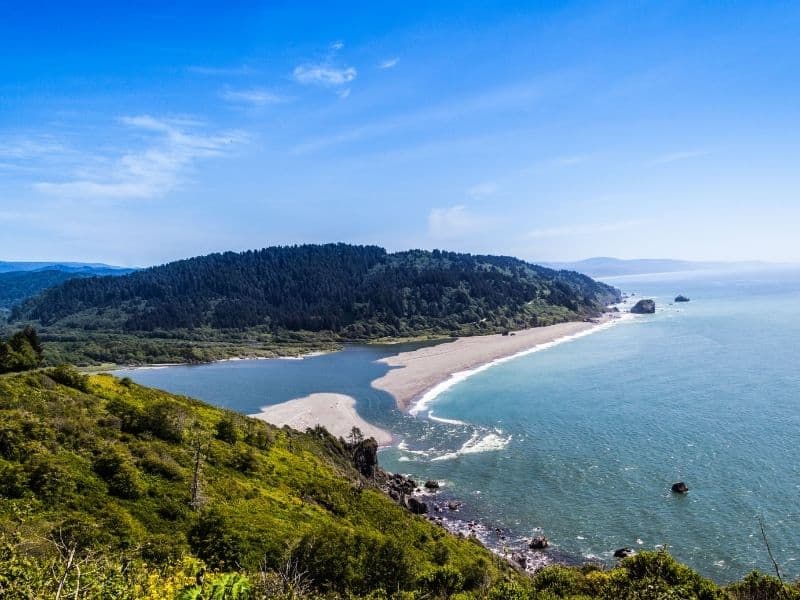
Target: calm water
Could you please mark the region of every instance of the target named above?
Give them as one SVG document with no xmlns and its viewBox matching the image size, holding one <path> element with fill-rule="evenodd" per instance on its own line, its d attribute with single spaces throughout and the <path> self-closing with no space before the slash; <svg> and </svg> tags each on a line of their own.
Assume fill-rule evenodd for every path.
<svg viewBox="0 0 800 600">
<path fill-rule="evenodd" d="M 490 525 L 509 529 L 508 539 L 527 536 L 540 527 L 558 550 L 571 555 L 611 560 L 611 552 L 618 547 L 652 548 L 665 543 L 676 557 L 719 581 L 735 579 L 755 567 L 770 569 L 757 521 L 762 516 L 774 551 L 788 576 L 800 576 L 800 355 L 800 271 L 756 274 L 700 274 L 618 278 L 610 281 L 622 289 L 657 299 L 658 314 L 633 318 L 606 330 L 493 367 L 454 386 L 434 401 L 432 418 L 403 416 L 393 409 L 392 398 L 368 386 L 387 369 L 374 361 L 398 348 L 352 347 L 340 353 L 300 360 L 248 361 L 125 372 L 141 383 L 191 395 L 250 414 L 263 406 L 318 391 L 337 391 L 355 396 L 362 416 L 394 431 L 400 444 L 381 453 L 385 468 L 446 482 L 447 492 L 466 500 L 468 511 Z M 685 497 L 671 494 L 668 487 L 676 480 L 685 480 L 692 490 Z M 689 304 L 668 304 L 680 292 L 693 298 Z"/>
</svg>

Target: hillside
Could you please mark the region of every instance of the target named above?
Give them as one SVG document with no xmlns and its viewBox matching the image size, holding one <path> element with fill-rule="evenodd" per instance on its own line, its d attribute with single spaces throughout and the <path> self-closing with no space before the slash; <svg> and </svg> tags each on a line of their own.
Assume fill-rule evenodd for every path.
<svg viewBox="0 0 800 600">
<path fill-rule="evenodd" d="M 594 257 L 578 261 L 554 263 L 542 263 L 546 266 L 555 269 L 563 269 L 576 271 L 592 277 L 611 277 L 659 273 L 684 272 L 708 270 L 722 270 L 727 271 L 770 268 L 770 263 L 754 261 L 726 262 L 718 261 L 694 261 L 667 259 L 622 259 L 607 257 Z"/>
<path fill-rule="evenodd" d="M 507 257 L 481 256 L 435 251 L 388 253 L 379 247 L 334 244 L 267 248 L 259 251 L 217 254 L 174 262 L 118 277 L 71 280 L 28 301 L 13 311 L 12 321 L 31 321 L 44 328 L 44 340 L 66 339 L 78 333 L 130 335 L 155 339 L 253 342 L 268 345 L 285 338 L 312 344 L 321 340 L 370 340 L 401 337 L 468 335 L 548 324 L 598 315 L 606 304 L 619 300 L 618 290 L 574 272 L 552 270 Z M 97 345 L 107 348 L 124 346 L 118 338 L 105 337 Z M 126 350 L 105 358 L 126 359 Z"/>
<path fill-rule="evenodd" d="M 374 450 L 369 440 L 347 443 L 318 429 L 302 433 L 272 426 L 183 397 L 146 388 L 104 374 L 88 378 L 66 367 L 0 377 L 0 596 L 11 599 L 55 597 L 58 589 L 69 598 L 285 598 L 340 597 L 447 598 L 458 592 L 461 598 L 523 599 L 592 598 L 685 598 L 745 600 L 758 598 L 799 597 L 795 587 L 781 591 L 776 579 L 755 575 L 724 591 L 671 559 L 666 553 L 645 553 L 625 560 L 616 569 L 549 567 L 530 578 L 472 541 L 453 536 L 437 525 L 400 507 L 379 489 L 384 473 L 367 476 Z"/>
<path fill-rule="evenodd" d="M 7 261 L 0 261 L 0 273 L 15 272 L 24 272 L 52 270 L 66 272 L 77 273 L 81 273 L 85 275 L 116 275 L 130 273 L 136 269 L 121 267 L 99 263 L 66 262 L 62 261 L 45 262 L 39 261 L 19 261 L 15 262 Z"/>
</svg>

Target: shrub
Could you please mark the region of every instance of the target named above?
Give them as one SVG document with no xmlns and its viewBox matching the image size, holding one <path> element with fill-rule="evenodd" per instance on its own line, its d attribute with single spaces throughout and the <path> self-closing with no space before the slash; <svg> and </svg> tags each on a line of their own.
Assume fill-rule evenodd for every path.
<svg viewBox="0 0 800 600">
<path fill-rule="evenodd" d="M 28 488 L 28 479 L 22 465 L 11 463 L 4 463 L 0 462 L 0 498 L 20 498 L 24 495 Z"/>
<path fill-rule="evenodd" d="M 135 467 L 129 459 L 121 454 L 113 448 L 108 447 L 94 460 L 93 465 L 95 471 L 106 483 L 111 494 L 121 498 L 130 499 L 135 499 L 141 496 L 144 490 L 144 486 Z"/>
<path fill-rule="evenodd" d="M 201 514 L 196 525 L 190 530 L 188 539 L 193 551 L 212 568 L 223 569 L 236 566 L 243 561 L 244 543 L 238 532 L 221 512 L 212 509 Z"/>
<path fill-rule="evenodd" d="M 88 377 L 80 373 L 73 367 L 66 365 L 61 365 L 55 368 L 49 369 L 46 373 L 51 379 L 57 383 L 86 393 L 90 392 Z"/>
<path fill-rule="evenodd" d="M 232 415 L 227 415 L 217 423 L 215 430 L 215 437 L 220 440 L 234 445 L 237 442 L 239 437 L 237 425 Z"/>
</svg>

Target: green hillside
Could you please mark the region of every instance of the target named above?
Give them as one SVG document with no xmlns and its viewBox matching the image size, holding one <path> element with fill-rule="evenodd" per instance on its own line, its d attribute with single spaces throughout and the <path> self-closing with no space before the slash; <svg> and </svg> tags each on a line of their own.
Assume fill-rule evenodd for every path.
<svg viewBox="0 0 800 600">
<path fill-rule="evenodd" d="M 379 247 L 331 244 L 267 248 L 251 252 L 215 254 L 184 260 L 135 272 L 126 276 L 72 280 L 48 290 L 13 310 L 12 322 L 34 322 L 55 349 L 50 356 L 81 363 L 207 360 L 233 354 L 289 354 L 342 341 L 483 334 L 597 316 L 607 304 L 619 300 L 618 290 L 574 272 L 552 270 L 509 257 L 479 256 L 438 251 L 414 251 L 390 253 Z"/>
<path fill-rule="evenodd" d="M 380 488 L 383 472 L 367 477 L 375 445 L 371 440 L 347 443 L 318 428 L 304 433 L 281 429 L 186 398 L 143 387 L 105 375 L 86 377 L 67 367 L 0 376 L 0 598 L 50 598 L 59 596 L 73 598 L 304 598 L 322 597 L 421 598 L 645 599 L 714 598 L 741 600 L 800 596 L 797 590 L 757 574 L 725 591 L 672 560 L 666 553 L 645 553 L 625 560 L 615 569 L 550 567 L 531 578 L 490 553 L 473 540 L 461 539 L 395 503 Z"/>
</svg>

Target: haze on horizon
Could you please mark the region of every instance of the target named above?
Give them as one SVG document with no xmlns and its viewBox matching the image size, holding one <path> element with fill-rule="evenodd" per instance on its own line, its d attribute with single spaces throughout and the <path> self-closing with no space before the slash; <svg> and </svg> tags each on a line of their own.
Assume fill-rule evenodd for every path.
<svg viewBox="0 0 800 600">
<path fill-rule="evenodd" d="M 798 262 L 800 107 L 800 5 L 790 3 L 546 3 L 504 2 L 501 7 L 466 1 L 458 7 L 413 2 L 387 9 L 372 3 L 330 3 L 244 2 L 220 9 L 203 2 L 143 2 L 124 8 L 111 3 L 0 3 L 0 235 L 3 260 L 71 260 L 142 266 L 211 252 L 298 243 L 339 241 L 381 245 L 392 251 L 414 247 L 513 255 L 528 260 L 557 261 L 599 256 Z"/>
</svg>

